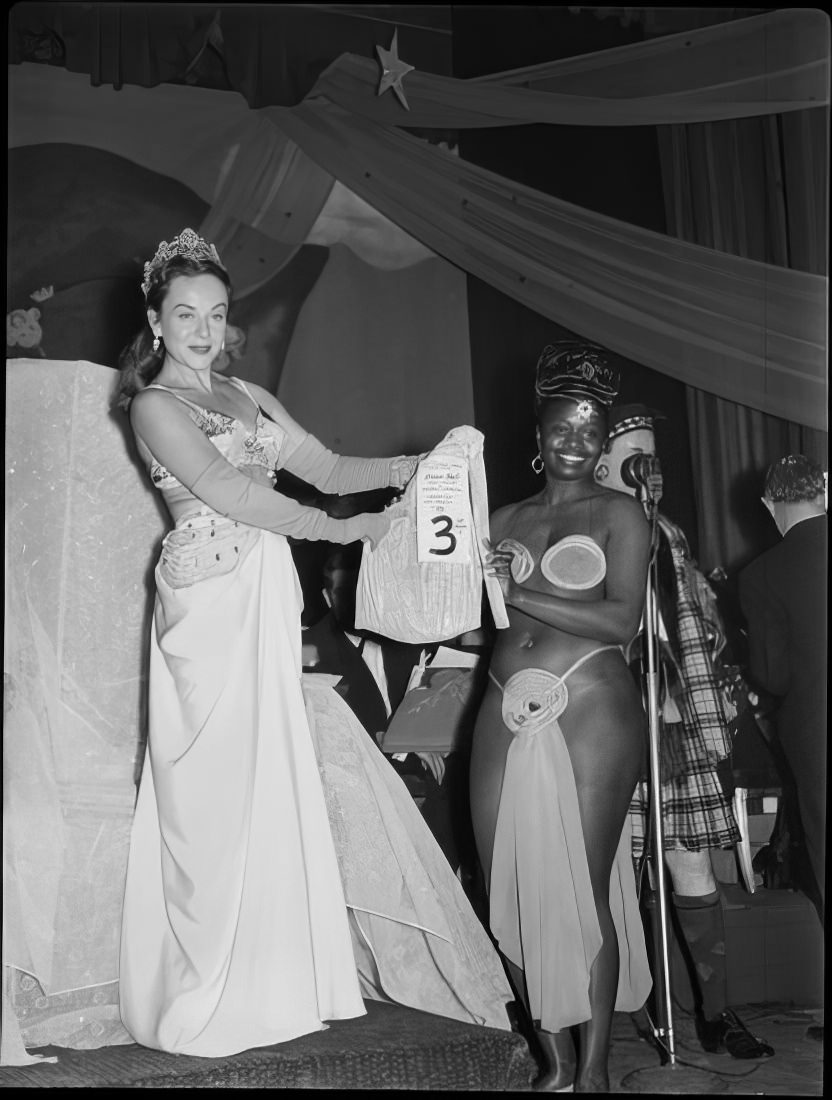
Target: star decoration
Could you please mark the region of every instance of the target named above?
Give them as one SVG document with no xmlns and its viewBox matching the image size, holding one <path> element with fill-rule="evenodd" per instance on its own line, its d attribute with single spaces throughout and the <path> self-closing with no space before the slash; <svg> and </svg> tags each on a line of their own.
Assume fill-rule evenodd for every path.
<svg viewBox="0 0 832 1100">
<path fill-rule="evenodd" d="M 377 92 L 378 97 L 391 87 L 397 97 L 407 111 L 409 108 L 401 82 L 403 78 L 408 72 L 413 71 L 414 67 L 402 61 L 398 56 L 397 49 L 397 29 L 394 33 L 389 51 L 377 45 L 376 48 L 382 68 L 382 74 Z"/>
</svg>

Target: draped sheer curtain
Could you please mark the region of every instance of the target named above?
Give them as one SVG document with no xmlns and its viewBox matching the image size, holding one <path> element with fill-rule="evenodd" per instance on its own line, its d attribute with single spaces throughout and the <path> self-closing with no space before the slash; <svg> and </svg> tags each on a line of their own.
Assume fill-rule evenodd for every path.
<svg viewBox="0 0 832 1100">
<path fill-rule="evenodd" d="M 668 230 L 675 237 L 729 254 L 825 277 L 827 265 L 827 185 L 829 110 L 826 106 L 782 115 L 658 128 Z M 737 569 L 778 536 L 759 500 L 767 465 L 786 454 L 800 451 L 827 468 L 827 432 L 779 417 L 687 385 L 687 403 L 698 512 L 700 559 L 706 569 L 721 565 L 730 571 Z"/>
<path fill-rule="evenodd" d="M 148 128 L 107 127 L 119 154 L 148 164 L 156 149 L 177 150 L 165 170 L 199 177 L 192 188 L 213 205 L 209 220 L 215 236 L 245 225 L 278 242 L 297 245 L 327 190 L 336 181 L 433 252 L 565 328 L 591 336 L 617 354 L 726 399 L 826 430 L 826 281 L 823 276 L 641 229 L 562 201 L 475 166 L 407 132 L 413 129 L 514 126 L 540 122 L 581 126 L 731 125 L 723 120 L 811 113 L 828 100 L 829 28 L 822 11 L 791 9 L 474 81 L 456 80 L 415 71 L 407 74 L 408 111 L 391 95 L 379 97 L 377 61 L 345 55 L 328 68 L 305 101 L 292 108 L 270 107 L 254 112 L 216 92 L 179 88 L 125 89 Z M 30 143 L 24 119 L 19 117 L 14 142 Z M 314 185 L 319 194 L 310 214 L 300 216 Z M 45 107 L 65 119 L 58 96 Z M 205 105 L 210 94 L 220 113 L 215 119 Z M 729 201 L 730 187 L 714 198 Z"/>
</svg>

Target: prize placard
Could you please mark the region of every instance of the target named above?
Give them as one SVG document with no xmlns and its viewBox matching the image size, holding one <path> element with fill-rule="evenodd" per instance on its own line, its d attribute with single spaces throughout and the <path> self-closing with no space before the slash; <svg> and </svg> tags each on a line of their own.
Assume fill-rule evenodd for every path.
<svg viewBox="0 0 832 1100">
<path fill-rule="evenodd" d="M 472 519 L 470 503 L 467 460 L 461 457 L 449 456 L 430 456 L 420 462 L 417 473 L 417 549 L 419 562 L 447 563 L 468 563 L 470 558 L 470 546 Z"/>
</svg>

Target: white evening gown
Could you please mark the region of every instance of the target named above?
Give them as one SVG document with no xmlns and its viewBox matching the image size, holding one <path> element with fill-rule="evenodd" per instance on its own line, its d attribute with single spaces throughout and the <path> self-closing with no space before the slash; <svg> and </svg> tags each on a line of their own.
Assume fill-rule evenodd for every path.
<svg viewBox="0 0 832 1100">
<path fill-rule="evenodd" d="M 285 536 L 242 526 L 233 570 L 174 590 L 156 569 L 157 597 L 151 643 L 149 741 L 133 826 L 123 915 L 119 995 L 124 1024 L 139 1044 L 172 1052 L 215 1057 L 290 1039 L 325 1027 L 324 1021 L 363 1015 L 362 993 L 473 1022 L 508 1028 L 504 1005 L 513 998 L 496 954 L 405 788 L 332 687 L 313 681 L 305 693 L 301 669 L 300 588 Z M 320 751 L 320 769 L 309 719 Z"/>
</svg>

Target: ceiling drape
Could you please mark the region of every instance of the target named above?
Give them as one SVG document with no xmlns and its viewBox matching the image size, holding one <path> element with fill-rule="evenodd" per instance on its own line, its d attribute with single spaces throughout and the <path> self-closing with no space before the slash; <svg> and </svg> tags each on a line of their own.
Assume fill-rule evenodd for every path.
<svg viewBox="0 0 832 1100">
<path fill-rule="evenodd" d="M 262 113 L 319 165 L 441 255 L 570 330 L 588 333 L 615 351 L 723 399 L 816 428 L 826 428 L 826 279 L 687 243 L 621 223 L 526 188 L 413 139 L 401 127 L 455 128 L 543 122 L 580 125 L 637 125 L 738 118 L 798 111 L 828 103 L 829 28 L 823 12 L 791 9 L 474 81 L 462 81 L 415 72 L 407 75 L 408 112 L 391 95 L 377 96 L 378 67 L 366 59 L 345 56 L 328 68 L 306 101 L 290 111 L 270 107 Z"/>
<path fill-rule="evenodd" d="M 822 10 L 798 9 L 778 11 L 699 30 L 472 80 L 461 80 L 415 71 L 404 77 L 409 111 L 404 111 L 392 95 L 377 96 L 378 67 L 372 59 L 345 54 L 326 69 L 306 99 L 320 97 L 381 124 L 455 129 L 540 123 L 588 126 L 655 125 L 746 117 L 799 110 L 828 102 L 829 56 L 829 25 Z"/>
<path fill-rule="evenodd" d="M 545 195 L 461 160 L 443 149 L 429 146 L 394 127 L 381 126 L 318 99 L 289 110 L 265 109 L 276 128 L 296 142 L 312 160 L 437 253 L 566 328 L 588 334 L 613 351 L 719 396 L 817 427 L 825 424 L 825 363 L 826 279 L 736 257 L 632 226 Z"/>
<path fill-rule="evenodd" d="M 273 239 L 298 240 L 293 208 L 305 193 L 296 174 L 316 175 L 319 197 L 328 191 L 326 177 L 336 179 L 440 255 L 569 330 L 590 334 L 611 350 L 717 396 L 815 428 L 826 428 L 826 331 L 827 279 L 728 254 L 628 225 L 546 195 L 471 164 L 406 132 L 402 127 L 433 126 L 446 130 L 469 124 L 544 121 L 604 125 L 697 120 L 754 113 L 780 113 L 828 103 L 829 28 L 821 11 L 787 10 L 613 50 L 617 83 L 608 82 L 598 54 L 533 69 L 529 81 L 580 80 L 580 95 L 518 88 L 523 76 L 517 72 L 485 81 L 461 81 L 414 72 L 404 79 L 412 110 L 406 112 L 391 93 L 377 96 L 378 65 L 344 56 L 324 73 L 313 94 L 294 108 L 269 107 L 250 113 L 237 95 L 173 87 L 122 90 L 155 105 L 162 132 L 143 127 L 119 136 L 116 151 L 140 162 L 173 147 L 167 172 L 200 179 L 199 192 L 216 205 L 212 225 L 256 224 Z M 212 138 L 207 96 L 223 97 L 224 112 Z M 233 175 L 222 179 L 221 160 L 233 153 Z M 627 82 L 640 93 L 633 99 L 615 99 Z M 777 98 L 759 100 L 760 87 L 775 87 Z M 189 93 L 188 109 L 177 110 L 178 93 Z M 275 165 L 292 168 L 276 184 Z M 342 76 L 352 81 L 349 93 L 339 89 Z M 683 78 L 672 85 L 675 58 Z"/>
</svg>

